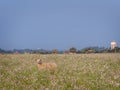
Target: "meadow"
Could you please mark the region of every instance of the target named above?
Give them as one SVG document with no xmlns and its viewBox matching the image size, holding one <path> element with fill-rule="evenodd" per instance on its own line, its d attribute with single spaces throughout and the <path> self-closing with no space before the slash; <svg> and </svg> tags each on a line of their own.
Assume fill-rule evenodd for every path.
<svg viewBox="0 0 120 90">
<path fill-rule="evenodd" d="M 119 53 L 113 54 L 114 53 L 109 54 L 105 53 L 103 54 L 50 54 L 46 55 L 36 54 L 8 54 L 0 55 L 0 90 L 120 90 L 120 55 Z M 57 68 L 54 70 L 38 70 L 37 64 L 35 60 L 40 58 L 45 62 L 54 62 L 57 64 Z"/>
</svg>

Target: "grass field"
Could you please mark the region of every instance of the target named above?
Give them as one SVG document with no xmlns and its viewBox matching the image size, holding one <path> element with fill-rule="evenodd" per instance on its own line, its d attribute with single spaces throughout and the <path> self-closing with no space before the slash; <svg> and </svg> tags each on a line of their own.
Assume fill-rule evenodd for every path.
<svg viewBox="0 0 120 90">
<path fill-rule="evenodd" d="M 6 55 L 0 55 L 0 90 L 120 90 L 120 54 L 68 54 L 70 55 L 60 54 L 43 55 L 37 54 L 18 54 L 14 55 L 10 54 L 9 55 L 5 54 Z M 43 59 L 44 62 L 54 62 L 56 63 L 58 67 L 54 71 L 42 70 L 38 70 L 37 65 L 35 61 L 35 59 L 37 59 L 39 58 Z"/>
</svg>

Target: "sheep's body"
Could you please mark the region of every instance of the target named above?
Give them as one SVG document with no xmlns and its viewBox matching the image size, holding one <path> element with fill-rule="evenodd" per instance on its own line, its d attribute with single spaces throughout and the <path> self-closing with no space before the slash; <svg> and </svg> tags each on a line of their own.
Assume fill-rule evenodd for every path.
<svg viewBox="0 0 120 90">
<path fill-rule="evenodd" d="M 53 70 L 57 67 L 56 63 L 42 63 L 42 62 L 39 58 L 37 61 L 38 65 L 37 63 L 39 69 L 42 70 L 42 69 Z"/>
<path fill-rule="evenodd" d="M 43 69 L 51 70 L 56 68 L 58 66 L 54 63 L 41 63 L 43 64 L 38 64 L 38 67 L 40 70 Z"/>
</svg>

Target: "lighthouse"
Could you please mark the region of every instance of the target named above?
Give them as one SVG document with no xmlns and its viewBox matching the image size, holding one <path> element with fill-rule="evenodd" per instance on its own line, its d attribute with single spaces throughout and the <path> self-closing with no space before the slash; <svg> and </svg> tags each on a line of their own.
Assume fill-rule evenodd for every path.
<svg viewBox="0 0 120 90">
<path fill-rule="evenodd" d="M 115 42 L 111 42 L 111 50 L 115 49 L 116 46 L 117 48 L 117 43 Z"/>
</svg>

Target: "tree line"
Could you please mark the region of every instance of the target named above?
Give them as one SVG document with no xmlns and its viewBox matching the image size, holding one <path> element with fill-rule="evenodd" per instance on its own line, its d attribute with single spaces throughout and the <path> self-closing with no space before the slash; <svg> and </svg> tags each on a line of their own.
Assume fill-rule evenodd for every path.
<svg viewBox="0 0 120 90">
<path fill-rule="evenodd" d="M 61 50 L 61 51 L 57 49 L 49 50 L 39 49 L 35 50 L 31 49 L 18 49 L 8 50 L 4 50 L 0 48 L 0 53 L 3 54 L 19 54 L 17 53 L 22 54 L 26 53 L 35 54 L 61 54 L 66 53 L 64 54 L 77 53 L 120 53 L 120 48 L 119 47 L 115 47 L 114 49 L 102 47 L 87 47 L 80 50 L 76 49 L 78 48 L 72 47 L 67 50 Z"/>
</svg>

